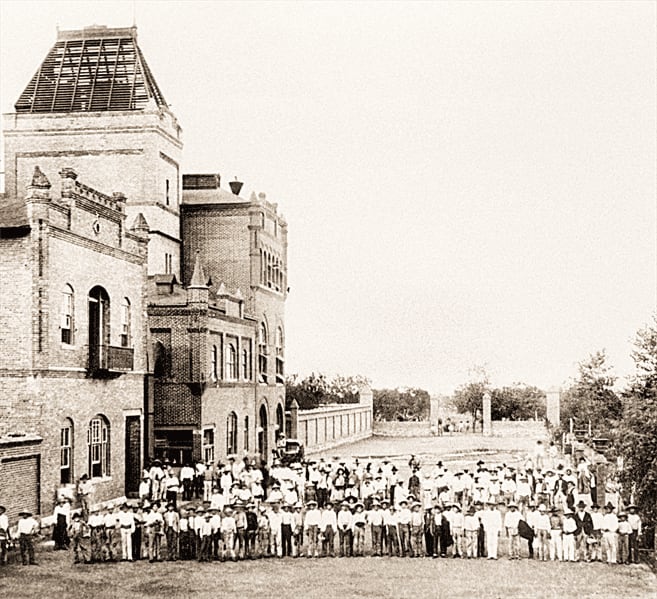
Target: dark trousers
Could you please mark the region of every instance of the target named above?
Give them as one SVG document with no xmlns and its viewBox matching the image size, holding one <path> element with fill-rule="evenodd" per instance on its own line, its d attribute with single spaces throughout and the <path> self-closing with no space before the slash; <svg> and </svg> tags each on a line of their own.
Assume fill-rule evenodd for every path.
<svg viewBox="0 0 657 599">
<path fill-rule="evenodd" d="M 629 563 L 639 563 L 639 552 L 638 535 L 636 530 L 629 535 Z"/>
<path fill-rule="evenodd" d="M 214 560 L 218 560 L 220 558 L 221 540 L 221 533 L 218 531 L 212 534 L 212 556 Z"/>
<path fill-rule="evenodd" d="M 426 556 L 434 556 L 434 536 L 431 531 L 425 530 L 424 535 L 425 544 L 426 550 Z"/>
<path fill-rule="evenodd" d="M 211 552 L 212 536 L 209 535 L 200 537 L 200 550 L 198 554 L 198 562 L 206 561 L 210 561 L 211 557 Z"/>
<path fill-rule="evenodd" d="M 22 561 L 23 565 L 29 565 L 35 564 L 34 548 L 33 535 L 21 534 L 19 538 L 19 542 Z"/>
<path fill-rule="evenodd" d="M 398 528 L 399 528 L 400 545 L 400 551 L 402 558 L 411 553 L 410 552 L 410 525 L 406 524 L 400 524 Z"/>
<path fill-rule="evenodd" d="M 323 534 L 323 556 L 329 556 L 334 557 L 334 531 L 331 526 L 327 526 Z"/>
<path fill-rule="evenodd" d="M 136 526 L 135 530 L 132 534 L 132 559 L 137 560 L 141 559 L 142 526 Z"/>
<path fill-rule="evenodd" d="M 340 557 L 352 557 L 352 542 L 353 542 L 351 530 L 347 529 L 348 530 L 338 529 L 339 537 L 339 553 Z"/>
<path fill-rule="evenodd" d="M 169 527 L 166 532 L 167 552 L 167 559 L 170 561 L 174 561 L 178 559 L 178 533 L 173 528 Z"/>
<path fill-rule="evenodd" d="M 382 553 L 382 525 L 371 525 L 372 543 L 372 554 L 375 556 L 380 556 Z"/>
<path fill-rule="evenodd" d="M 477 542 L 477 557 L 486 557 L 485 542 L 485 536 L 483 526 L 480 526 L 478 533 Z M 531 543 L 530 545 L 530 554 L 533 555 L 533 549 L 531 549 Z M 446 548 L 443 548 L 443 551 L 446 551 Z"/>
<path fill-rule="evenodd" d="M 183 489 L 183 500 L 188 501 L 192 499 L 193 487 L 193 479 L 185 479 L 182 481 Z"/>
<path fill-rule="evenodd" d="M 399 548 L 399 539 L 396 526 L 390 525 L 385 527 L 386 529 L 386 534 L 388 541 L 387 549 L 389 557 L 400 555 Z"/>
<path fill-rule="evenodd" d="M 287 524 L 281 524 L 281 532 L 282 554 L 284 556 L 292 556 L 292 530 L 291 525 Z"/>
</svg>

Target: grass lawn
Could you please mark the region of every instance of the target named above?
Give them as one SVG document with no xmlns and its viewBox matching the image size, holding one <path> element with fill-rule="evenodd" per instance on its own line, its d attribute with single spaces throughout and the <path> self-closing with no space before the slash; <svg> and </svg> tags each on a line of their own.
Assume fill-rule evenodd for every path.
<svg viewBox="0 0 657 599">
<path fill-rule="evenodd" d="M 228 563 L 167 562 L 152 564 L 147 562 L 86 565 L 73 566 L 70 553 L 41 550 L 37 555 L 39 566 L 29 567 L 10 565 L 0 569 L 0 597 L 15 599 L 67 597 L 84 599 L 160 597 L 165 598 L 268 597 L 321 598 L 450 598 L 532 598 L 591 598 L 628 599 L 657 597 L 657 583 L 654 574 L 645 566 L 608 566 L 604 564 L 556 563 L 523 560 L 510 562 L 503 558 L 495 562 L 486 560 L 373 558 L 277 559 Z"/>
</svg>

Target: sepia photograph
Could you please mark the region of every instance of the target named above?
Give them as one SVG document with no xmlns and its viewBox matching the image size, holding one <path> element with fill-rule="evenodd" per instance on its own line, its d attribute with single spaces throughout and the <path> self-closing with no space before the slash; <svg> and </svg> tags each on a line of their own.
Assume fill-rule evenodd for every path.
<svg viewBox="0 0 657 599">
<path fill-rule="evenodd" d="M 0 597 L 11 599 L 285 598 L 316 599 L 657 599 L 657 0 L 379 0 L 0 0 Z"/>
</svg>

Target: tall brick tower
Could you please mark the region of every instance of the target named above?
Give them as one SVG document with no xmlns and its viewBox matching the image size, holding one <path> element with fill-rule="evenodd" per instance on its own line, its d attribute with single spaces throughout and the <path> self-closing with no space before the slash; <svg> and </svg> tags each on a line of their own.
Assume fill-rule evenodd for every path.
<svg viewBox="0 0 657 599">
<path fill-rule="evenodd" d="M 267 455 L 271 449 L 271 445 L 286 428 L 284 375 L 285 349 L 284 307 L 287 294 L 287 223 L 278 210 L 277 204 L 268 201 L 264 193 L 252 194 L 248 200 L 240 196 L 241 183 L 230 182 L 230 191 L 221 188 L 219 174 L 184 175 L 181 211 L 181 226 L 183 241 L 183 282 L 188 285 L 194 270 L 196 255 L 200 256 L 214 288 L 224 288 L 231 293 L 239 292 L 244 297 L 245 315 L 256 322 L 256 413 L 258 454 Z"/>
<path fill-rule="evenodd" d="M 138 45 L 136 28 L 111 28 L 95 26 L 73 31 L 59 31 L 56 42 L 16 103 L 14 113 L 5 116 L 6 195 L 14 198 L 30 181 L 34 168 L 38 165 L 50 180 L 57 180 L 62 163 L 72 168 L 93 188 L 122 192 L 127 198 L 125 210 L 129 222 L 141 212 L 149 223 L 148 274 L 171 273 L 180 277 L 180 242 L 179 209 L 181 186 L 179 166 L 182 149 L 181 130 L 153 76 Z"/>
</svg>

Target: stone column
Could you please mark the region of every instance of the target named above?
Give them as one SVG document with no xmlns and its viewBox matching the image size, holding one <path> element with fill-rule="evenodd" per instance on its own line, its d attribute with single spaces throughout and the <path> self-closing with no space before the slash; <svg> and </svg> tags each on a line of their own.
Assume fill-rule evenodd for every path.
<svg viewBox="0 0 657 599">
<path fill-rule="evenodd" d="M 556 387 L 551 387 L 546 394 L 546 414 L 549 424 L 553 427 L 558 427 L 560 423 L 560 389 Z"/>
<path fill-rule="evenodd" d="M 491 407 L 491 397 L 490 393 L 486 391 L 483 396 L 483 413 L 482 417 L 483 421 L 483 432 L 484 436 L 492 436 Z"/>
</svg>

